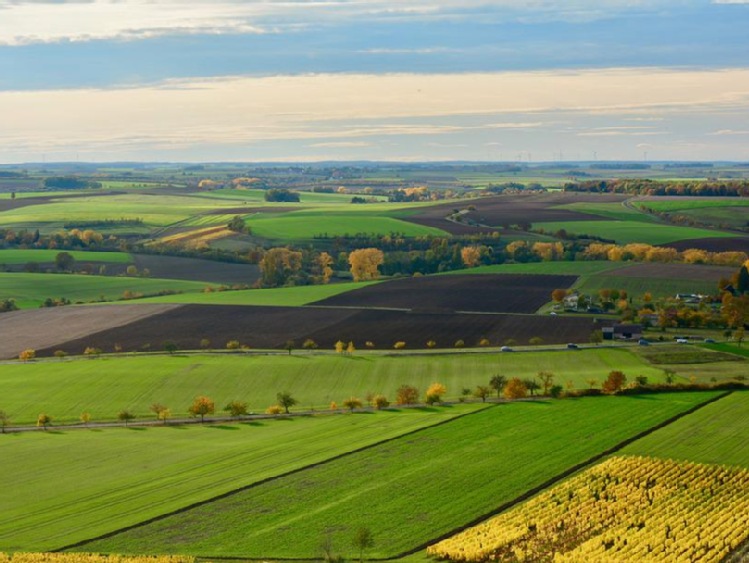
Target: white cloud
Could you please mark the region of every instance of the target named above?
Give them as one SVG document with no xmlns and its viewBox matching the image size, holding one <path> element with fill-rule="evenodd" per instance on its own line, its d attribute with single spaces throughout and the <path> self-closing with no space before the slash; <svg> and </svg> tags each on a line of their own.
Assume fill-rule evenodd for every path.
<svg viewBox="0 0 749 563">
<path fill-rule="evenodd" d="M 509 18 L 517 21 L 546 20 L 588 20 L 611 16 L 613 12 L 678 4 L 680 0 L 598 0 L 414 0 L 217 0 L 212 2 L 205 0 L 75 0 L 71 1 L 35 0 L 0 0 L 0 45 L 19 45 L 67 41 L 86 41 L 108 39 L 131 40 L 171 34 L 254 34 L 293 29 L 298 26 L 319 25 L 336 21 L 356 21 L 380 19 L 476 18 L 476 12 L 501 14 L 503 19 Z"/>
<path fill-rule="evenodd" d="M 3 117 L 0 132 L 0 159 L 11 161 L 70 150 L 99 155 L 97 159 L 155 158 L 156 152 L 178 160 L 185 151 L 251 150 L 230 153 L 252 158 L 256 149 L 267 150 L 273 158 L 299 153 L 301 146 L 345 150 L 344 155 L 361 148 L 361 155 L 393 157 L 382 153 L 386 138 L 420 150 L 407 153 L 393 147 L 399 157 L 428 153 L 427 143 L 450 144 L 458 153 L 461 145 L 506 147 L 503 152 L 518 150 L 533 151 L 534 155 L 579 143 L 580 151 L 603 150 L 608 144 L 652 136 L 667 141 L 670 130 L 679 129 L 680 136 L 720 143 L 724 154 L 742 155 L 738 135 L 746 133 L 747 123 L 738 116 L 749 115 L 749 68 L 712 71 L 653 69 L 610 69 L 589 71 L 487 73 L 459 74 L 323 75 L 231 78 L 168 82 L 158 85 L 130 88 L 0 92 Z M 653 116 L 665 120 L 661 123 L 626 124 L 629 119 Z M 686 131 L 685 121 L 696 124 L 694 131 Z"/>
</svg>

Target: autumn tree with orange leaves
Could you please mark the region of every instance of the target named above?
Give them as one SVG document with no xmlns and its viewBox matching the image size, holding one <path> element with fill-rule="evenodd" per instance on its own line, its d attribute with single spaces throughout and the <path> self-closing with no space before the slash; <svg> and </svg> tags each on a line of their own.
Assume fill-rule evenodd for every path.
<svg viewBox="0 0 749 563">
<path fill-rule="evenodd" d="M 384 253 L 380 250 L 376 248 L 365 248 L 352 251 L 349 255 L 348 261 L 351 266 L 351 271 L 354 281 L 358 281 L 373 280 L 379 278 L 379 272 L 378 267 L 384 263 Z"/>
</svg>

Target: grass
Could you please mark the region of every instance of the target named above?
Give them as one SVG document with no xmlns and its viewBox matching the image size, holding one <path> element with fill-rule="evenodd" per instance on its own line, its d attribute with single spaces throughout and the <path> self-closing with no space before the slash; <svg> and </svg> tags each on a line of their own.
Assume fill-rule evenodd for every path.
<svg viewBox="0 0 749 563">
<path fill-rule="evenodd" d="M 704 229 L 656 224 L 648 224 L 645 228 L 641 221 L 625 220 L 612 220 L 610 221 L 541 222 L 533 225 L 535 229 L 543 229 L 548 232 L 554 232 L 563 229 L 572 234 L 584 234 L 601 237 L 622 244 L 637 242 L 655 245 L 690 239 L 709 238 L 722 238 L 736 236 L 733 234 Z"/>
<path fill-rule="evenodd" d="M 348 557 L 356 555 L 350 545 L 352 535 L 361 526 L 371 529 L 376 544 L 367 554 L 374 557 L 393 556 L 419 546 L 489 512 L 543 482 L 626 439 L 714 396 L 710 392 L 641 398 L 607 397 L 591 399 L 518 403 L 494 407 L 443 425 L 256 487 L 218 501 L 84 546 L 87 550 L 124 553 L 162 552 L 198 554 L 202 556 L 287 557 L 319 558 L 321 540 L 330 533 L 335 549 Z"/>
<path fill-rule="evenodd" d="M 308 240 L 320 235 L 332 237 L 362 233 L 381 235 L 392 233 L 400 233 L 406 236 L 424 236 L 428 235 L 447 236 L 442 230 L 404 221 L 390 216 L 384 213 L 379 214 L 334 212 L 323 210 L 317 211 L 303 211 L 253 216 L 246 221 L 251 228 L 254 235 L 273 240 Z"/>
<path fill-rule="evenodd" d="M 734 465 L 749 468 L 749 443 L 746 438 L 749 434 L 749 392 L 736 392 L 716 403 L 708 405 L 699 411 L 628 446 L 622 453 L 642 455 L 703 463 Z"/>
<path fill-rule="evenodd" d="M 629 221 L 634 221 L 650 223 L 657 221 L 657 219 L 647 214 L 619 203 L 576 202 L 578 203 L 565 204 L 555 207 L 561 209 L 568 209 L 574 211 L 596 215 L 616 220 Z"/>
<path fill-rule="evenodd" d="M 626 290 L 629 296 L 639 298 L 649 291 L 653 298 L 673 297 L 678 293 L 693 294 L 691 293 L 708 294 L 714 293 L 717 287 L 718 278 L 713 281 L 679 278 L 657 278 L 616 276 L 617 271 L 604 272 L 599 275 L 592 275 L 581 278 L 573 287 L 579 291 L 586 294 L 598 295 L 598 290 L 615 288 L 621 290 Z"/>
<path fill-rule="evenodd" d="M 175 416 L 184 416 L 195 395 L 206 394 L 222 406 L 233 400 L 247 401 L 252 410 L 261 411 L 276 401 L 276 392 L 289 390 L 302 406 L 327 409 L 331 401 L 340 402 L 351 396 L 363 398 L 368 392 L 383 393 L 393 400 L 396 389 L 406 382 L 423 391 L 436 380 L 447 386 L 447 398 L 458 399 L 462 389 L 485 385 L 494 374 L 534 378 L 540 369 L 555 372 L 557 384 L 566 385 L 569 380 L 577 388 L 587 387 L 590 377 L 602 382 L 611 370 L 619 369 L 631 376 L 643 374 L 651 381 L 663 381 L 663 371 L 658 367 L 652 367 L 626 349 L 601 349 L 573 351 L 537 352 L 518 352 L 514 354 L 476 353 L 389 355 L 358 353 L 351 358 L 332 354 L 311 354 L 299 351 L 291 355 L 251 355 L 227 354 L 106 356 L 96 359 L 49 360 L 25 364 L 6 363 L 0 373 L 0 406 L 16 424 L 33 424 L 41 411 L 53 416 L 56 423 L 77 422 L 81 412 L 89 411 L 94 420 L 113 420 L 119 411 L 126 408 L 140 417 L 150 417 L 149 406 L 156 401 L 167 405 Z M 170 337 L 166 328 L 164 338 Z"/>
<path fill-rule="evenodd" d="M 0 250 L 0 264 L 12 265 L 25 264 L 29 262 L 46 263 L 54 263 L 57 255 L 62 250 L 32 249 L 27 249 L 11 250 L 7 249 L 5 250 Z M 101 262 L 123 264 L 131 263 L 133 259 L 129 253 L 117 252 L 81 251 L 64 251 L 72 255 L 77 262 Z"/>
<path fill-rule="evenodd" d="M 712 344 L 703 344 L 702 347 L 711 350 L 745 357 L 749 357 L 749 347 L 744 347 L 737 344 L 731 343 L 716 343 Z"/>
<path fill-rule="evenodd" d="M 118 277 L 66 274 L 0 273 L 0 299 L 8 298 L 15 299 L 19 308 L 35 308 L 40 306 L 46 298 L 65 298 L 74 303 L 81 302 L 108 301 L 120 299 L 125 291 L 147 294 L 155 294 L 162 291 L 202 292 L 207 284 L 202 282 L 162 279 Z"/>
<path fill-rule="evenodd" d="M 433 412 L 417 410 L 389 413 L 308 417 L 206 426 L 79 430 L 66 432 L 39 432 L 0 436 L 0 446 L 3 450 L 2 479 L 14 487 L 4 487 L 2 506 L 4 517 L 0 523 L 0 550 L 49 550 L 133 524 L 228 491 L 426 426 L 441 422 L 477 408 L 467 405 Z"/>
<path fill-rule="evenodd" d="M 724 198 L 711 198 L 705 199 L 680 198 L 675 200 L 656 201 L 650 200 L 642 200 L 633 202 L 634 205 L 638 205 L 658 211 L 667 212 L 683 211 L 709 208 L 732 207 L 744 207 L 749 206 L 749 201 L 740 197 Z"/>
<path fill-rule="evenodd" d="M 303 286 L 267 289 L 259 289 L 205 293 L 190 293 L 162 296 L 138 300 L 136 303 L 185 303 L 223 305 L 285 306 L 302 306 L 353 290 L 362 288 L 377 282 L 349 282 L 324 285 Z"/>
</svg>

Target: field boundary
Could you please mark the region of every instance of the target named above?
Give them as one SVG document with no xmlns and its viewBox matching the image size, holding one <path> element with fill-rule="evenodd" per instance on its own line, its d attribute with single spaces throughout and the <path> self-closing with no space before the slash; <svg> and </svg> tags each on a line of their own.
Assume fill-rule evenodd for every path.
<svg viewBox="0 0 749 563">
<path fill-rule="evenodd" d="M 581 462 L 571 467 L 541 484 L 527 491 L 514 499 L 503 504 L 492 511 L 473 520 L 451 531 L 409 550 L 389 557 L 370 560 L 375 561 L 391 561 L 414 554 L 425 549 L 433 543 L 441 541 L 478 524 L 487 519 L 506 511 L 538 494 L 544 490 L 556 484 L 564 479 L 602 459 L 619 451 L 634 442 L 672 424 L 682 418 L 688 416 L 710 404 L 714 403 L 732 394 L 731 390 L 696 405 L 661 422 L 656 425 L 622 441 L 612 447 Z"/>
<path fill-rule="evenodd" d="M 489 512 L 473 519 L 469 522 L 405 551 L 386 557 L 368 558 L 367 561 L 387 562 L 394 561 L 417 553 L 434 543 L 452 536 L 516 506 L 581 470 L 619 451 L 634 442 L 674 423 L 679 420 L 711 404 L 731 395 L 734 391 L 727 391 L 696 405 L 626 439 L 582 462 L 578 463 Z M 140 523 L 56 549 L 52 553 L 66 551 L 83 546 L 88 543 L 111 537 L 123 532 L 143 526 L 212 502 L 278 479 L 329 463 L 392 441 L 452 422 L 466 416 L 482 412 L 486 409 L 479 409 L 453 418 L 360 448 L 340 454 L 326 460 L 293 470 L 228 492 L 204 501 L 201 501 L 165 514 L 157 516 Z M 277 561 L 301 563 L 316 560 L 311 558 L 269 557 L 249 557 L 194 555 L 198 561 Z M 487 406 L 487 408 L 496 408 L 502 403 Z"/>
<path fill-rule="evenodd" d="M 473 411 L 457 415 L 451 418 L 380 441 L 368 445 L 335 455 L 327 459 L 300 467 L 280 474 L 265 478 L 250 484 L 226 492 L 202 501 L 198 501 L 166 513 L 148 519 L 138 523 L 54 549 L 49 553 L 58 553 L 82 547 L 89 543 L 109 538 L 124 532 L 139 528 L 153 523 L 223 499 L 294 474 L 321 466 L 399 439 L 411 436 L 430 429 L 439 427 L 467 416 L 473 415 L 491 408 L 495 408 L 503 403 L 488 403 L 485 407 L 479 408 Z M 220 557 L 212 557 L 209 559 L 223 559 Z M 226 558 L 236 560 L 244 560 L 240 558 Z M 263 557 L 256 560 L 264 560 Z"/>
</svg>

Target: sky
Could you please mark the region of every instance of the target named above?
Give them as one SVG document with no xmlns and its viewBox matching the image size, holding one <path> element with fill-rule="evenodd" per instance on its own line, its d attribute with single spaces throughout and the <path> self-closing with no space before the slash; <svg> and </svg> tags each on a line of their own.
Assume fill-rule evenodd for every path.
<svg viewBox="0 0 749 563">
<path fill-rule="evenodd" d="M 215 0 L 0 0 L 0 163 L 71 161 L 275 161 L 364 160 L 429 161 L 449 160 L 546 162 L 584 160 L 749 160 L 749 0 Z"/>
</svg>

